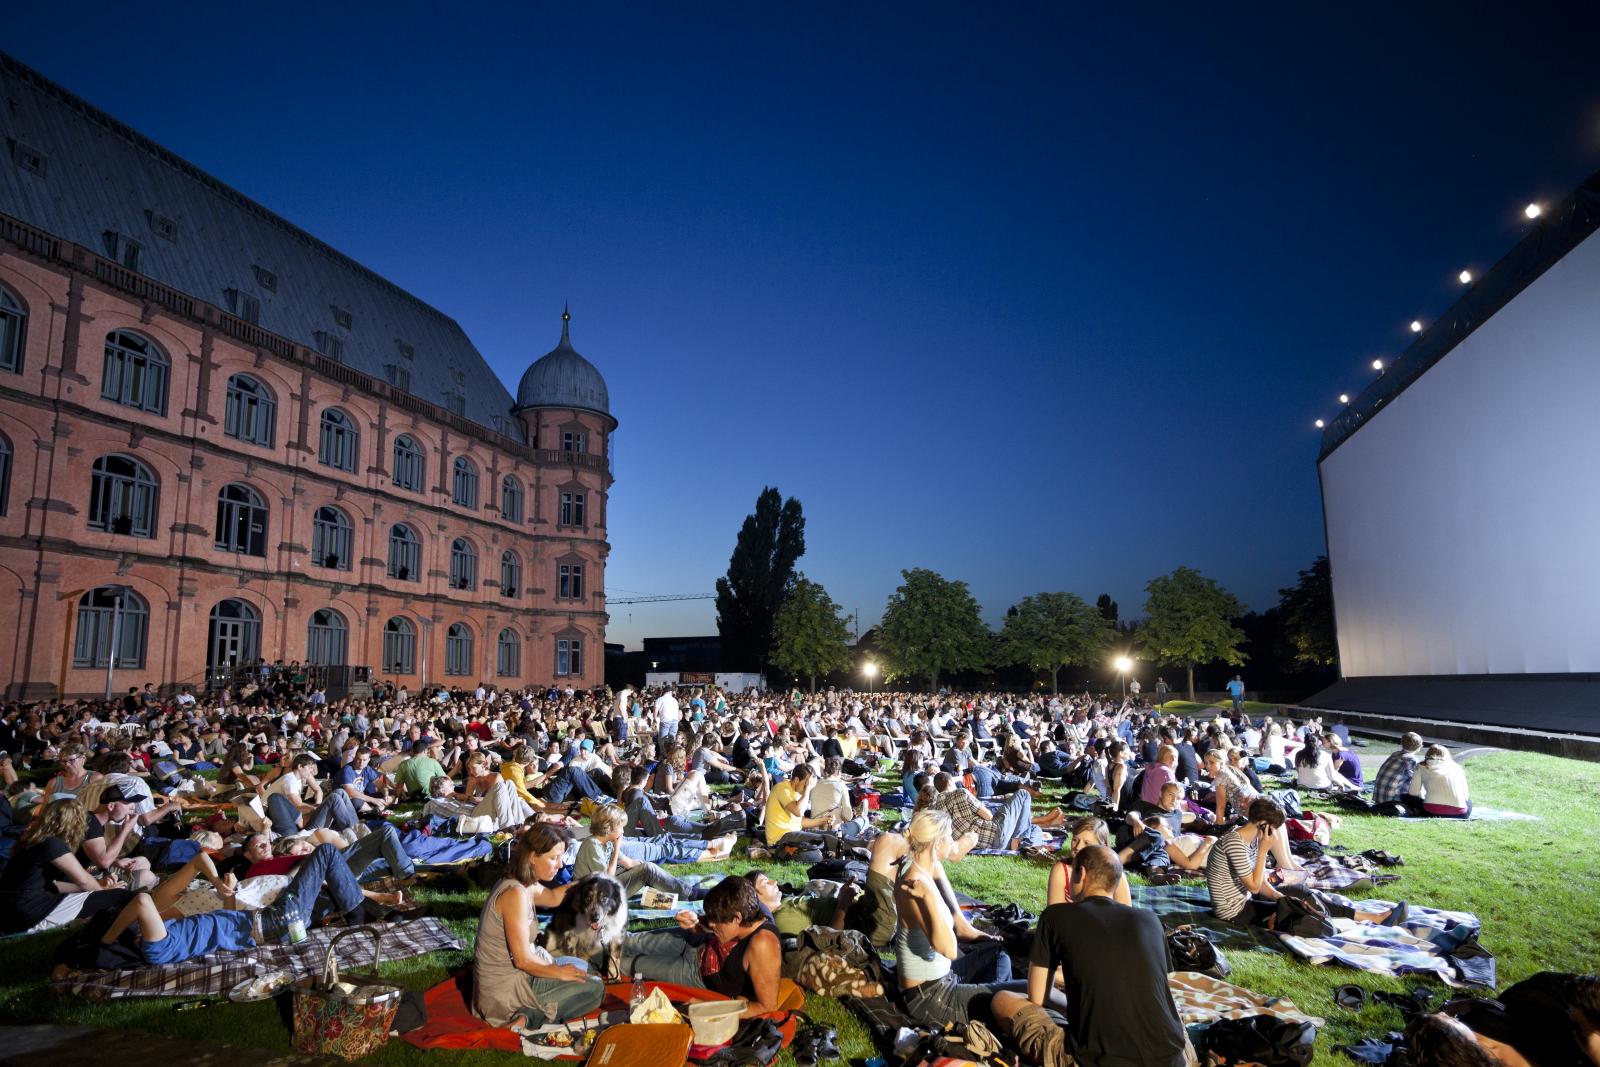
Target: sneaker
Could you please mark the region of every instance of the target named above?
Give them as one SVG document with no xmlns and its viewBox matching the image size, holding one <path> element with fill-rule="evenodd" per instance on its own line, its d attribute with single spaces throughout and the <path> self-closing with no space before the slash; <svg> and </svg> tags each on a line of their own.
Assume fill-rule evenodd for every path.
<svg viewBox="0 0 1600 1067">
<path fill-rule="evenodd" d="M 1397 904 L 1388 916 L 1379 924 L 1388 927 L 1399 926 L 1405 922 L 1408 916 L 1408 904 L 1403 901 Z"/>
</svg>

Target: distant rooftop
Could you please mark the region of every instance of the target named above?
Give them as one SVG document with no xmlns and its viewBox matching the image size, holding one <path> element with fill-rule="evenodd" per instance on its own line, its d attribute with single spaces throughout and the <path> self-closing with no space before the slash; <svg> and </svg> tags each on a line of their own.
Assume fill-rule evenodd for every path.
<svg viewBox="0 0 1600 1067">
<path fill-rule="evenodd" d="M 62 238 L 98 251 L 153 279 L 212 304 L 489 428 L 521 441 L 520 423 L 509 417 L 514 398 L 453 319 L 7 55 L 0 55 L 0 211 Z"/>
</svg>

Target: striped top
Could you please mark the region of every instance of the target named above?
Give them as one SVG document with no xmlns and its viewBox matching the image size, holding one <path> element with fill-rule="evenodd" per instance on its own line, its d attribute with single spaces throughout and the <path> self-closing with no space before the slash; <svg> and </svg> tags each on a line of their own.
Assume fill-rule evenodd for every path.
<svg viewBox="0 0 1600 1067">
<path fill-rule="evenodd" d="M 1247 845 L 1236 831 L 1231 831 L 1218 839 L 1208 856 L 1205 871 L 1214 912 L 1219 918 L 1231 921 L 1243 911 L 1251 897 L 1243 879 L 1253 872 L 1257 857 L 1258 841 Z"/>
</svg>

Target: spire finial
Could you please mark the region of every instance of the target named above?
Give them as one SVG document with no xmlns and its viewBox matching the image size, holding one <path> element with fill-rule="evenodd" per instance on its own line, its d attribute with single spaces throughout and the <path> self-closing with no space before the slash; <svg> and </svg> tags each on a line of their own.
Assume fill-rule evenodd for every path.
<svg viewBox="0 0 1600 1067">
<path fill-rule="evenodd" d="M 562 316 L 563 325 L 562 329 L 561 342 L 561 347 L 570 347 L 569 328 L 570 317 L 569 304 L 565 301 Z"/>
</svg>

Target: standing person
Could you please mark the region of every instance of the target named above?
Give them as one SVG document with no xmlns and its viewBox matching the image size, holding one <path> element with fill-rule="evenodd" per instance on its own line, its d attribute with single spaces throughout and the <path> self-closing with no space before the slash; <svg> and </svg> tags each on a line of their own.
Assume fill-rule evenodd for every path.
<svg viewBox="0 0 1600 1067">
<path fill-rule="evenodd" d="M 1073 882 L 1079 886 L 1076 903 L 1047 906 L 1037 926 L 1029 961 L 1028 996 L 1003 992 L 994 996 L 993 1013 L 1000 1031 L 1010 1036 L 1026 1060 L 1047 1067 L 1069 1064 L 1151 1067 L 1184 1067 L 1198 1063 L 1168 988 L 1166 940 L 1160 921 L 1153 912 L 1117 902 L 1112 895 L 1123 878 L 1122 865 L 1107 847 L 1094 845 L 1080 849 L 1073 861 Z M 1058 1026 L 1043 1009 L 1058 966 L 1062 970 L 1067 1000 L 1067 1027 Z"/>
<path fill-rule="evenodd" d="M 523 832 L 517 840 L 506 875 L 491 891 L 480 914 L 473 964 L 473 1013 L 493 1026 L 506 1026 L 518 1015 L 526 1016 L 528 1024 L 535 1027 L 580 1017 L 596 1009 L 605 995 L 603 982 L 580 965 L 553 960 L 546 951 L 532 943 L 536 906 L 554 907 L 564 898 L 567 886 L 549 889 L 543 883 L 558 873 L 571 836 L 553 824 L 539 823 Z"/>
<path fill-rule="evenodd" d="M 1128 691 L 1133 703 L 1137 706 L 1140 700 L 1142 689 L 1141 684 L 1137 678 L 1132 678 L 1129 683 Z"/>
<path fill-rule="evenodd" d="M 657 737 L 659 743 L 668 743 L 677 736 L 682 715 L 680 706 L 671 687 L 668 687 L 656 701 L 654 706 L 657 720 Z"/>
<path fill-rule="evenodd" d="M 1156 690 L 1158 701 L 1158 707 L 1164 708 L 1166 702 L 1170 691 L 1170 687 L 1163 677 L 1158 676 L 1156 686 Z"/>
<path fill-rule="evenodd" d="M 1236 675 L 1226 686 L 1232 700 L 1232 705 L 1235 716 L 1242 715 L 1245 690 L 1241 675 Z"/>
</svg>

